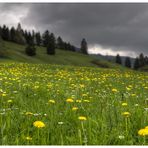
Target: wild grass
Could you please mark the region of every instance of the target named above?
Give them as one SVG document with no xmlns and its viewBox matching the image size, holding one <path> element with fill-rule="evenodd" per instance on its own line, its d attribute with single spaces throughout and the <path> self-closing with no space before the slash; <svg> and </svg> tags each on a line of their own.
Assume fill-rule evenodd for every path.
<svg viewBox="0 0 148 148">
<path fill-rule="evenodd" d="M 0 145 L 144 145 L 148 144 L 147 137 L 138 135 L 138 131 L 146 126 L 148 122 L 147 114 L 148 108 L 148 74 L 134 71 L 111 69 L 104 69 L 85 67 L 66 66 L 43 64 L 8 63 L 0 63 L 0 130 L 1 128 L 0 141 Z M 45 127 L 41 128 L 37 128 L 32 124 L 36 121 L 42 121 Z M 124 112 L 128 112 L 130 115 L 123 115 Z M 73 109 L 74 106 L 78 109 Z"/>
</svg>

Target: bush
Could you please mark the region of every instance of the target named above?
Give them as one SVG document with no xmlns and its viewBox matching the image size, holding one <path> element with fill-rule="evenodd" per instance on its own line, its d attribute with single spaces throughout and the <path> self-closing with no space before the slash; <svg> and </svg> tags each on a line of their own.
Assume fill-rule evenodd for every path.
<svg viewBox="0 0 148 148">
<path fill-rule="evenodd" d="M 36 48 L 33 46 L 29 45 L 28 48 L 27 46 L 25 51 L 28 56 L 32 56 L 36 55 Z"/>
<path fill-rule="evenodd" d="M 111 68 L 109 64 L 105 62 L 98 60 L 94 60 L 90 62 L 102 68 Z"/>
</svg>

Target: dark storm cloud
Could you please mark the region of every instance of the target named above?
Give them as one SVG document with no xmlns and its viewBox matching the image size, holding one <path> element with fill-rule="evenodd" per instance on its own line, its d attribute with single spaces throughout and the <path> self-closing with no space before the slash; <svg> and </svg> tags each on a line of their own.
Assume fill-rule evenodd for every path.
<svg viewBox="0 0 148 148">
<path fill-rule="evenodd" d="M 56 34 L 62 36 L 66 40 L 78 46 L 79 46 L 81 40 L 84 36 L 87 40 L 89 45 L 94 45 L 98 44 L 104 48 L 109 48 L 114 51 L 118 51 L 122 50 L 127 51 L 143 52 L 148 55 L 148 4 L 127 4 L 123 3 L 123 4 L 119 3 L 119 4 L 115 3 L 109 4 L 110 3 L 102 4 L 101 3 L 95 4 L 52 4 L 45 4 L 29 4 L 24 7 L 29 7 L 26 17 L 22 17 L 21 20 L 22 23 L 28 26 L 34 26 L 38 30 L 44 31 L 44 30 L 48 29 Z M 12 8 L 16 9 L 17 5 L 13 6 L 12 4 Z"/>
</svg>

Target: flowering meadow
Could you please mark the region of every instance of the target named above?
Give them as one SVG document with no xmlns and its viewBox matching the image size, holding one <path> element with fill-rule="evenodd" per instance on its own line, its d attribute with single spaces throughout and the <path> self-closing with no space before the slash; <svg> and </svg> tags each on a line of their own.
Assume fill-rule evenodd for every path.
<svg viewBox="0 0 148 148">
<path fill-rule="evenodd" d="M 30 64 L 18 63 L 4 64 L 0 63 L 0 127 L 1 131 L 0 136 L 0 144 L 3 145 L 147 145 L 148 143 L 148 73 L 137 72 L 128 70 L 109 69 L 105 69 L 86 67 L 65 66 L 44 64 Z"/>
</svg>

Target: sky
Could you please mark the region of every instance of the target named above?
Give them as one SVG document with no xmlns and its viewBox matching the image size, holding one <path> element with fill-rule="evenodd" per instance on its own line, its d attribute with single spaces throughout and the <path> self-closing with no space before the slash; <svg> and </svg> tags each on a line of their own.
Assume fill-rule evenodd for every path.
<svg viewBox="0 0 148 148">
<path fill-rule="evenodd" d="M 88 3 L 54 3 L 56 4 L 50 3 L 12 3 L 0 3 L 0 25 L 6 24 L 10 27 L 13 26 L 17 26 L 18 22 L 20 22 L 23 28 L 30 30 L 34 29 L 34 30 L 38 31 L 43 32 L 48 29 L 49 31 L 54 33 L 57 36 L 61 36 L 65 41 L 69 42 L 78 47 L 80 47 L 81 40 L 84 38 L 86 39 L 88 46 L 88 52 L 91 54 L 116 55 L 118 53 L 123 56 L 137 57 L 141 52 L 148 56 L 148 4 L 140 3 Z"/>
</svg>

